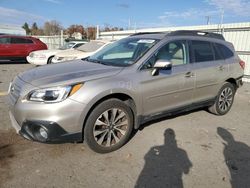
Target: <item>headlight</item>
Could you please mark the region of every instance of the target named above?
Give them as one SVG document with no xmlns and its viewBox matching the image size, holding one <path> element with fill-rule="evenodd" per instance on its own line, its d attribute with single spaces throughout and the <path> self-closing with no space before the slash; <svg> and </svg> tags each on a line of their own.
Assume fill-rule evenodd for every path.
<svg viewBox="0 0 250 188">
<path fill-rule="evenodd" d="M 64 100 L 68 97 L 72 95 L 79 90 L 82 86 L 82 84 L 79 84 L 71 86 L 67 86 L 48 88 L 35 90 L 29 93 L 27 99 L 30 101 L 42 102 L 49 103 L 55 103 L 60 102 Z"/>
<path fill-rule="evenodd" d="M 70 61 L 75 59 L 78 57 L 72 56 L 70 56 L 66 57 L 68 56 L 64 57 L 54 56 L 53 60 L 51 61 L 55 60 L 53 61 Z"/>
<path fill-rule="evenodd" d="M 64 56 L 63 61 L 68 61 L 76 59 L 78 57 L 74 57 L 68 56 L 70 57 L 65 57 Z"/>
</svg>

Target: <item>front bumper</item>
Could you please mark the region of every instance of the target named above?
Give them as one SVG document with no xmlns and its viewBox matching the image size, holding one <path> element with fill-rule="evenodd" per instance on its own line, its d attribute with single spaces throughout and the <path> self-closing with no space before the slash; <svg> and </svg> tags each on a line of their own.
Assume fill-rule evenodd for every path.
<svg viewBox="0 0 250 188">
<path fill-rule="evenodd" d="M 69 137 L 71 138 L 71 135 L 81 135 L 78 133 L 82 133 L 83 125 L 85 115 L 86 104 L 80 103 L 74 100 L 68 98 L 61 102 L 55 103 L 43 103 L 37 102 L 27 101 L 25 96 L 35 87 L 26 83 L 17 77 L 16 77 L 11 85 L 11 90 L 9 93 L 9 105 L 10 117 L 12 125 L 15 128 L 16 132 L 31 140 L 46 142 L 57 140 L 63 140 Z M 48 139 L 44 140 L 39 139 L 36 135 L 37 128 L 33 129 L 32 126 L 37 127 L 43 127 L 47 129 L 45 130 L 48 135 Z M 72 137 L 73 141 L 78 141 L 77 137 Z M 28 129 L 24 127 L 28 125 Z M 57 130 L 55 135 L 55 130 Z"/>
<path fill-rule="evenodd" d="M 61 126 L 54 122 L 44 121 L 26 121 L 20 126 L 16 120 L 11 112 L 9 112 L 10 117 L 12 125 L 15 128 L 16 132 L 25 138 L 29 140 L 41 142 L 46 143 L 54 143 L 71 142 L 75 142 L 82 141 L 82 134 L 81 132 L 75 133 L 69 133 L 62 128 Z M 41 132 L 42 129 L 42 134 Z"/>
<path fill-rule="evenodd" d="M 52 61 L 52 63 L 58 63 L 66 61 L 62 59 L 63 60 L 59 60 L 55 58 L 53 58 Z"/>
</svg>

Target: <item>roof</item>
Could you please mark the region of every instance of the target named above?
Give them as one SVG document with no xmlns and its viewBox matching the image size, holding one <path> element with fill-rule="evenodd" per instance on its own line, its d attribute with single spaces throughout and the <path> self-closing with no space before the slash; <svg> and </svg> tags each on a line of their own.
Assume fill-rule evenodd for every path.
<svg viewBox="0 0 250 188">
<path fill-rule="evenodd" d="M 137 37 L 140 36 L 140 38 L 144 38 L 161 39 L 166 37 L 177 36 L 182 36 L 203 37 L 217 39 L 221 40 L 225 40 L 223 36 L 223 35 L 215 33 L 203 31 L 195 30 L 177 30 L 179 31 L 165 32 L 148 32 L 136 33 L 129 36 L 133 37 Z"/>
<path fill-rule="evenodd" d="M 160 33 L 155 32 L 153 33 L 137 33 L 129 36 L 131 37 L 140 38 L 155 39 L 159 39 L 159 40 L 163 39 L 166 35 L 168 33 L 164 33 L 158 32 Z"/>
<path fill-rule="evenodd" d="M 23 38 L 36 39 L 37 39 L 37 38 L 30 36 L 16 35 L 5 34 L 1 34 L 0 37 L 12 37 Z"/>
</svg>

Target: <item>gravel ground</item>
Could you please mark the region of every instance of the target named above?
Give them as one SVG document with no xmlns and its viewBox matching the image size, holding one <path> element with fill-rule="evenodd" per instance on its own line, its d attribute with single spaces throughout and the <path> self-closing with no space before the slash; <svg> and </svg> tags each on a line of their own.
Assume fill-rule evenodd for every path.
<svg viewBox="0 0 250 188">
<path fill-rule="evenodd" d="M 89 187 L 99 188 L 108 187 L 185 187 L 224 188 L 229 187 L 246 188 L 250 187 L 250 110 L 250 85 L 246 84 L 236 93 L 235 102 L 230 112 L 226 115 L 221 117 L 212 115 L 203 110 L 195 111 L 185 114 L 159 120 L 143 126 L 126 145 L 119 150 L 112 153 L 102 155 L 94 153 L 86 148 L 84 144 L 42 144 L 28 141 L 17 135 L 10 126 L 6 97 L 0 95 L 0 187 Z M 33 67 L 27 64 L 2 64 L 0 67 L 0 92 L 6 91 L 13 76 L 25 70 Z"/>
</svg>

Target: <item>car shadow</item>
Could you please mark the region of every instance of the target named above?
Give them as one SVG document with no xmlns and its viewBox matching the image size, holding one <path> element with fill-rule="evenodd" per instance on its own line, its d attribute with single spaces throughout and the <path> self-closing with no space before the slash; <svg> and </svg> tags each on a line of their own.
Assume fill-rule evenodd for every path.
<svg viewBox="0 0 250 188">
<path fill-rule="evenodd" d="M 172 114 L 167 114 L 161 117 L 156 118 L 152 120 L 146 122 L 140 125 L 138 129 L 134 129 L 131 134 L 130 138 L 128 142 L 130 142 L 134 137 L 135 135 L 136 137 L 137 132 L 140 131 L 144 130 L 144 128 L 145 128 L 159 122 L 168 120 L 177 118 L 178 117 L 183 116 L 194 113 L 200 111 L 207 111 L 207 109 L 203 107 L 204 108 L 199 108 L 188 111 Z"/>
<path fill-rule="evenodd" d="M 175 137 L 175 132 L 171 129 L 167 129 L 164 134 L 165 138 L 165 141 L 163 145 L 157 146 L 152 147 L 144 157 L 145 163 L 144 167 L 139 176 L 136 183 L 135 188 L 145 187 L 154 188 L 152 187 L 162 188 L 160 187 L 169 188 L 183 188 L 183 184 L 182 179 L 183 174 L 188 174 L 192 164 L 185 150 L 178 148 L 177 143 Z"/>
<path fill-rule="evenodd" d="M 224 148 L 223 152 L 225 159 L 225 161 L 231 176 L 231 181 L 232 188 L 249 188 L 250 186 L 250 147 L 244 143 L 242 142 L 236 141 L 231 133 L 227 130 L 223 128 L 219 127 L 218 126 L 217 131 L 218 135 L 226 142 L 224 144 L 223 142 Z"/>
<path fill-rule="evenodd" d="M 0 61 L 0 65 L 4 65 L 13 64 L 28 64 L 28 62 L 26 61 Z"/>
<path fill-rule="evenodd" d="M 1 133 L 0 142 L 0 187 L 1 187 L 8 181 L 13 178 L 12 175 L 11 170 L 12 172 L 11 162 L 13 157 L 15 157 L 15 153 L 13 147 L 12 138 L 14 134 L 15 133 L 9 132 L 5 132 L 7 133 Z"/>
</svg>

